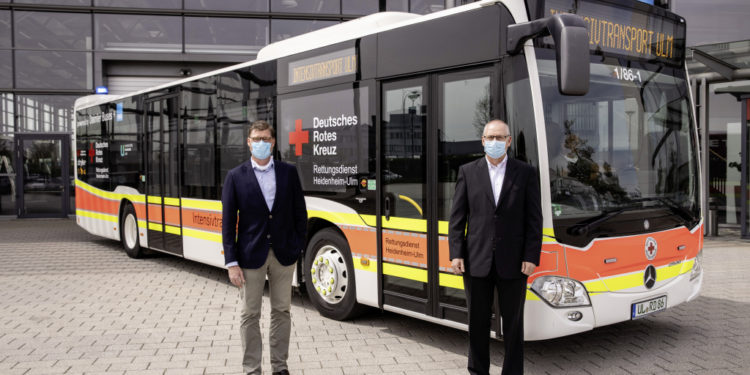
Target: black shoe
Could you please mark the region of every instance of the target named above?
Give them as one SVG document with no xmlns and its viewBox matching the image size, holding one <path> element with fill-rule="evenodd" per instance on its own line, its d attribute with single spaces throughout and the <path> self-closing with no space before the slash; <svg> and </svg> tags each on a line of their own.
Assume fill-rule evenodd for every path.
<svg viewBox="0 0 750 375">
<path fill-rule="evenodd" d="M 287 369 L 283 369 L 283 370 L 271 373 L 273 374 L 271 375 L 290 375 L 289 371 Z"/>
</svg>

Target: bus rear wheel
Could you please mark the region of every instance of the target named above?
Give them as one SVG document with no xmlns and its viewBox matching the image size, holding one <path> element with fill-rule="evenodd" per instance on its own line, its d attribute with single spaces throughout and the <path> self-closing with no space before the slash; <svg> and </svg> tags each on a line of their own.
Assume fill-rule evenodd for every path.
<svg viewBox="0 0 750 375">
<path fill-rule="evenodd" d="M 356 302 L 356 293 L 353 264 L 349 247 L 347 242 L 339 232 L 332 228 L 326 228 L 316 233 L 309 242 L 305 255 L 305 272 L 307 276 L 305 280 L 305 287 L 311 301 L 322 316 L 337 320 L 344 320 L 352 318 L 358 315 L 363 311 L 364 307 Z"/>
<path fill-rule="evenodd" d="M 143 256 L 143 252 L 140 246 L 139 239 L 138 222 L 134 207 L 130 204 L 127 204 L 122 214 L 120 229 L 121 241 L 127 255 L 132 258 L 139 258 Z"/>
</svg>

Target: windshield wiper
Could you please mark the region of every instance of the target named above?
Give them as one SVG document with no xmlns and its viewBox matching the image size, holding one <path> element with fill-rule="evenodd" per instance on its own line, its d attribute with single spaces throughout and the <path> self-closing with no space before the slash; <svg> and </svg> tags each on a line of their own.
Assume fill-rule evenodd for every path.
<svg viewBox="0 0 750 375">
<path fill-rule="evenodd" d="M 664 207 L 668 208 L 671 212 L 675 214 L 684 220 L 684 225 L 687 227 L 696 220 L 692 213 L 671 199 L 666 197 L 650 197 L 646 198 L 641 198 L 633 200 L 635 202 L 649 202 L 654 201 L 662 203 Z"/>
<path fill-rule="evenodd" d="M 626 211 L 630 211 L 639 209 L 643 206 L 630 205 L 632 206 L 626 206 L 618 209 L 606 211 L 595 217 L 575 224 L 567 229 L 568 234 L 579 236 L 586 234 L 603 223 L 613 218 Z"/>
</svg>

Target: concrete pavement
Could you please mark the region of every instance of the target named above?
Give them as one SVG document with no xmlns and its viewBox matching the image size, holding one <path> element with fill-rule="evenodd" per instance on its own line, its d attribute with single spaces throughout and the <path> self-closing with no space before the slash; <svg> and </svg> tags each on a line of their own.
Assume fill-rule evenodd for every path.
<svg viewBox="0 0 750 375">
<path fill-rule="evenodd" d="M 70 220 L 0 220 L 0 367 L 0 374 L 236 374 L 241 372 L 238 326 L 238 291 L 228 283 L 224 270 L 165 255 L 158 255 L 139 260 L 128 259 L 118 243 L 89 235 Z M 750 374 L 750 243 L 730 240 L 707 240 L 704 256 L 705 287 L 699 299 L 647 318 L 606 327 L 575 336 L 526 344 L 527 374 Z M 294 295 L 292 310 L 293 326 L 289 363 L 292 374 L 465 374 L 467 333 L 386 312 L 374 311 L 354 321 L 340 322 L 322 318 L 303 295 Z M 502 342 L 493 342 L 493 373 L 499 374 L 502 361 Z M 267 334 L 269 307 L 266 299 L 263 308 L 262 330 Z M 265 349 L 265 370 L 270 372 L 268 354 Z"/>
</svg>

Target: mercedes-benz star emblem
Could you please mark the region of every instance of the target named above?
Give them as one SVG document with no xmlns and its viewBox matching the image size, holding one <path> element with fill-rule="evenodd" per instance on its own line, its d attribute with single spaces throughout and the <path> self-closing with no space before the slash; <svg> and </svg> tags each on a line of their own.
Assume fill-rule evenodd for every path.
<svg viewBox="0 0 750 375">
<path fill-rule="evenodd" d="M 653 265 L 649 265 L 646 269 L 644 273 L 644 284 L 647 289 L 651 289 L 654 285 L 656 281 L 656 270 L 654 266 Z"/>
<path fill-rule="evenodd" d="M 644 251 L 645 249 L 645 256 L 646 256 L 648 260 L 653 260 L 656 256 L 658 247 L 657 242 L 654 238 L 650 237 L 648 237 L 645 242 Z"/>
<path fill-rule="evenodd" d="M 648 230 L 650 226 L 650 224 L 648 220 L 646 220 L 648 219 L 644 220 L 643 225 L 645 230 Z"/>
</svg>

